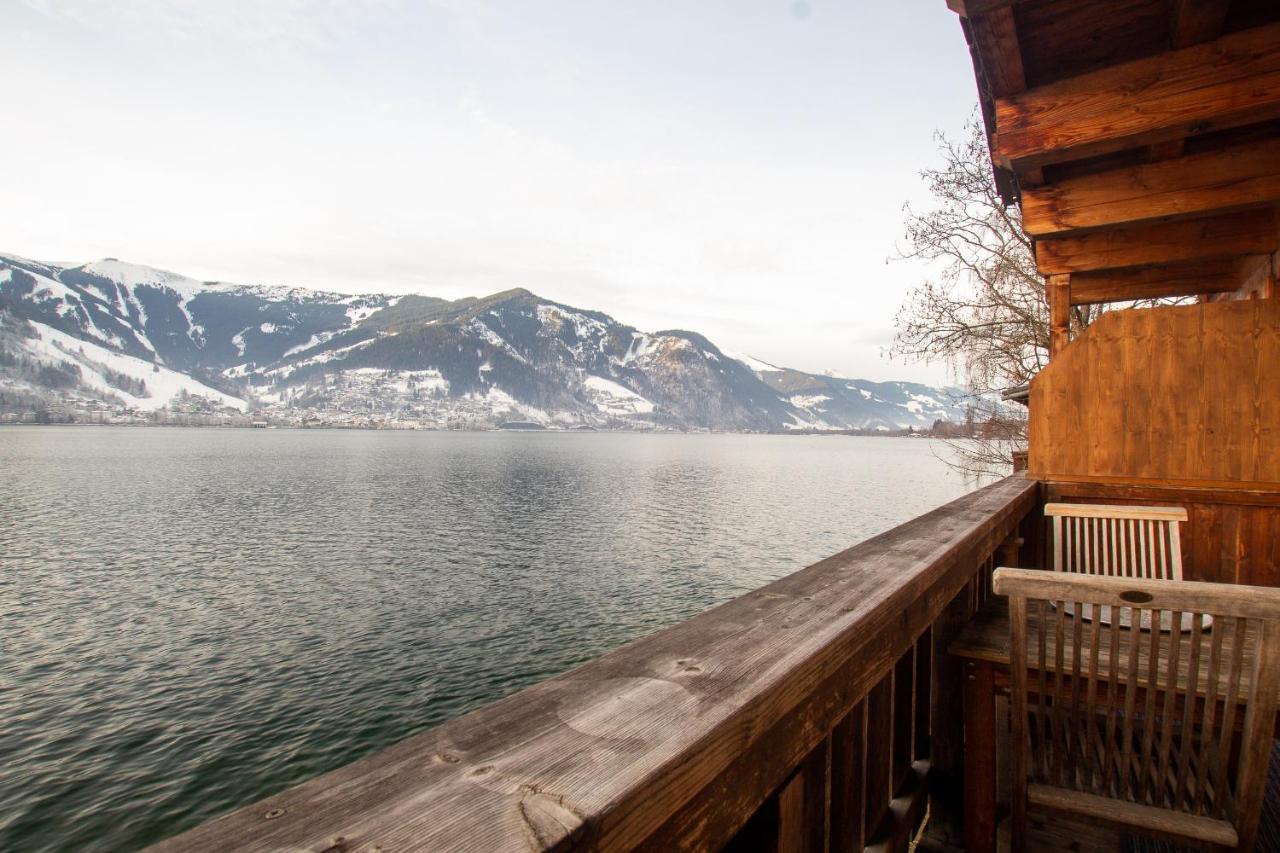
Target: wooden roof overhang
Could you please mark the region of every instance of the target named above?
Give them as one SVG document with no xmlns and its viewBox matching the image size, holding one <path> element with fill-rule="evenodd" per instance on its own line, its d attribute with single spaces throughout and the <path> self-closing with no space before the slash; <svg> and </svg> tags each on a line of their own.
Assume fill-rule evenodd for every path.
<svg viewBox="0 0 1280 853">
<path fill-rule="evenodd" d="M 1024 230 L 1034 239 L 1037 267 L 1048 278 L 1056 331 L 1064 337 L 1069 305 L 1173 296 L 1274 291 L 1280 242 L 1280 2 L 1276 0 L 947 0 L 960 17 L 971 49 L 998 184 L 1006 201 L 1021 205 Z"/>
</svg>

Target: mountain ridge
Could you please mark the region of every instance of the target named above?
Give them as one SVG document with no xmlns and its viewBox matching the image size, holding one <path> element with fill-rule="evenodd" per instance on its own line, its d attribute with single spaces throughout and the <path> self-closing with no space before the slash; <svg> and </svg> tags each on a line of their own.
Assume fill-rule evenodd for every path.
<svg viewBox="0 0 1280 853">
<path fill-rule="evenodd" d="M 905 382 L 878 382 L 814 374 L 723 351 L 698 331 L 675 329 L 646 333 L 601 312 L 557 303 L 519 286 L 485 296 L 448 300 L 423 294 L 349 294 L 275 286 L 201 281 L 173 272 L 110 258 L 65 266 L 0 253 L 0 404 L 10 408 L 79 399 L 148 411 L 168 407 L 176 396 L 206 400 L 210 406 L 332 421 L 359 417 L 410 420 L 430 426 L 490 427 L 506 420 L 525 420 L 549 426 L 645 429 L 661 428 L 759 431 L 929 428 L 937 420 L 961 421 L 965 415 L 963 391 Z"/>
</svg>

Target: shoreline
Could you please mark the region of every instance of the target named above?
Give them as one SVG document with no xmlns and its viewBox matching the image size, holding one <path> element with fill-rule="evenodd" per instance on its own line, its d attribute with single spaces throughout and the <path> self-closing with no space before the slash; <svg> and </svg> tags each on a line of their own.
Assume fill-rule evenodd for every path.
<svg viewBox="0 0 1280 853">
<path fill-rule="evenodd" d="M 305 426 L 292 424 L 245 425 L 241 424 L 124 423 L 72 422 L 27 422 L 0 422 L 0 428 L 60 427 L 96 427 L 122 429 L 156 428 L 234 430 L 342 431 L 360 432 L 429 433 L 577 434 L 592 434 L 596 433 L 650 435 L 654 434 L 689 435 L 835 436 L 889 438 L 921 438 L 939 440 L 956 437 L 935 435 L 926 432 L 853 430 L 796 430 L 774 431 L 657 428 L 653 429 L 570 428 L 506 429 L 496 427 L 485 429 L 449 429 L 406 427 L 328 425 Z"/>
</svg>

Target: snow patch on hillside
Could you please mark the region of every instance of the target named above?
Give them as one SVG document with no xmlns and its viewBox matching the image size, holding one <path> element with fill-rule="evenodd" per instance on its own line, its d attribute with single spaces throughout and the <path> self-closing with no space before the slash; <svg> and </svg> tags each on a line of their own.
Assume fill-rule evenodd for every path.
<svg viewBox="0 0 1280 853">
<path fill-rule="evenodd" d="M 145 285 L 169 289 L 180 295 L 184 302 L 204 292 L 226 288 L 204 283 L 170 271 L 141 265 L 127 263 L 112 259 L 106 259 L 82 265 L 79 269 L 114 282 L 132 290 L 141 285 Z"/>
<path fill-rule="evenodd" d="M 635 332 L 630 345 L 620 362 L 621 367 L 644 360 L 657 349 L 657 339 L 646 334 Z"/>
<path fill-rule="evenodd" d="M 725 350 L 723 351 L 725 355 L 743 364 L 749 369 L 756 373 L 767 372 L 782 372 L 783 369 L 769 363 L 764 362 L 749 355 Z"/>
<path fill-rule="evenodd" d="M 22 341 L 31 357 L 51 364 L 72 363 L 80 368 L 82 382 L 104 396 L 118 397 L 131 407 L 147 410 L 161 409 L 183 391 L 217 400 L 221 405 L 234 407 L 244 412 L 246 402 L 209 387 L 186 375 L 135 357 L 113 351 L 88 341 L 70 336 L 44 324 L 31 322 L 39 337 Z M 102 367 L 145 383 L 148 395 L 140 397 L 119 390 L 111 386 L 102 372 Z"/>
<path fill-rule="evenodd" d="M 282 360 L 304 351 L 320 344 L 332 338 L 336 333 L 334 332 L 325 332 L 312 335 L 308 341 L 290 348 L 283 355 Z"/>
<path fill-rule="evenodd" d="M 379 338 L 371 338 L 350 345 L 325 351 L 283 366 L 264 371 L 262 375 L 283 378 L 288 378 L 301 367 L 330 362 L 340 357 L 344 357 L 350 353 L 369 346 L 376 342 Z"/>
<path fill-rule="evenodd" d="M 526 420 L 545 425 L 552 424 L 556 420 L 545 411 L 536 407 L 522 403 L 506 392 L 496 386 L 490 386 L 484 395 L 473 392 L 467 396 L 471 399 L 483 400 L 495 415 L 504 416 L 510 419 Z"/>
<path fill-rule="evenodd" d="M 654 404 L 642 396 L 614 381 L 599 376 L 592 375 L 585 377 L 583 385 L 591 392 L 593 403 L 603 413 L 614 415 L 650 414 L 654 409 Z"/>
<path fill-rule="evenodd" d="M 513 358 L 523 363 L 527 363 L 525 357 L 518 352 L 503 338 L 483 321 L 477 318 L 471 322 L 471 330 L 492 346 L 505 352 Z"/>
</svg>

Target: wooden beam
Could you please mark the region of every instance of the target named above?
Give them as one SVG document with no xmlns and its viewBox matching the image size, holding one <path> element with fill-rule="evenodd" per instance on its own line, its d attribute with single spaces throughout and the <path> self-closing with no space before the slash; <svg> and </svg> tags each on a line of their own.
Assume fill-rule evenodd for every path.
<svg viewBox="0 0 1280 853">
<path fill-rule="evenodd" d="M 1174 48 L 1183 48 L 1215 39 L 1221 35 L 1228 9 L 1232 0 L 1175 0 L 1171 31 L 1171 43 Z"/>
<path fill-rule="evenodd" d="M 1027 87 L 1014 15 L 1011 7 L 1003 6 L 984 14 L 970 17 L 971 31 L 982 65 L 982 73 L 993 97 L 1001 97 L 1024 92 Z"/>
<path fill-rule="evenodd" d="M 1280 24 L 1271 24 L 1228 35 L 1206 44 L 1194 46 L 1084 74 L 996 100 L 995 156 L 999 165 L 1016 170 L 1084 158 L 1178 139 L 1192 135 L 1280 118 Z"/>
<path fill-rule="evenodd" d="M 1071 275 L 1071 305 L 1080 305 L 1187 296 L 1236 290 L 1258 265 L 1268 261 L 1268 255 L 1254 255 L 1243 258 L 1229 258 L 1183 264 L 1175 264 L 1144 268 L 1078 273 Z"/>
<path fill-rule="evenodd" d="M 1237 289 L 1234 294 L 1234 298 L 1243 299 L 1271 298 L 1274 294 L 1274 259 L 1277 255 L 1257 257 L 1255 263 L 1242 275 Z"/>
<path fill-rule="evenodd" d="M 1021 205 L 1024 231 L 1035 237 L 1055 236 L 1082 229 L 1112 227 L 1171 217 L 1198 216 L 1280 201 L 1280 137 L 1215 151 L 1061 180 L 1053 184 L 1037 187 L 1024 186 Z"/>
<path fill-rule="evenodd" d="M 1244 255 L 1269 254 L 1280 248 L 1280 229 L 1274 207 L 1210 217 L 1142 225 L 1116 230 L 1094 232 L 1081 235 L 1039 239 L 1036 243 L 1036 263 L 1041 276 L 1132 267 L 1153 266 Z"/>
<path fill-rule="evenodd" d="M 1177 158 L 1182 156 L 1185 148 L 1185 139 L 1176 139 L 1169 141 L 1158 143 L 1149 147 L 1148 152 L 1149 162 L 1155 162 Z"/>
<path fill-rule="evenodd" d="M 1051 360 L 1061 352 L 1069 342 L 1070 332 L 1070 305 L 1071 275 L 1055 275 L 1048 277 L 1046 284 L 1046 294 L 1050 309 L 1050 341 L 1049 352 Z"/>
</svg>

